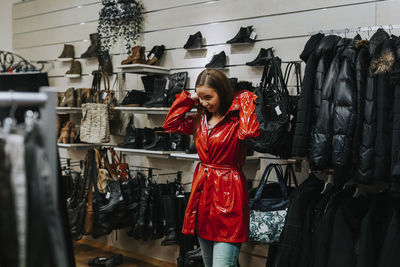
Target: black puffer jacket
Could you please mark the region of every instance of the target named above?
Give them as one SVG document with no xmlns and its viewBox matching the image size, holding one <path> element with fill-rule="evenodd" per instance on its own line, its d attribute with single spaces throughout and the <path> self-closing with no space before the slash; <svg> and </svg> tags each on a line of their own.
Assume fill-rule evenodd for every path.
<svg viewBox="0 0 400 267">
<path fill-rule="evenodd" d="M 309 155 L 310 166 L 312 170 L 319 170 L 331 168 L 332 135 L 332 121 L 333 101 L 333 97 L 335 89 L 336 80 L 339 73 L 342 62 L 342 52 L 351 40 L 346 38 L 343 38 L 337 43 L 336 54 L 330 65 L 321 89 L 321 101 L 320 108 L 314 128 L 312 132 L 311 142 L 312 142 Z"/>
<path fill-rule="evenodd" d="M 400 195 L 400 38 L 398 38 L 395 43 L 396 55 L 396 59 L 393 71 L 391 76 L 392 83 L 395 87 L 394 92 L 393 117 L 392 145 L 392 159 L 391 168 L 392 172 L 391 187 L 391 191 L 396 193 L 396 194 Z"/>
<path fill-rule="evenodd" d="M 298 107 L 297 112 L 295 134 L 293 142 L 292 151 L 292 155 L 295 156 L 302 157 L 306 156 L 310 133 L 311 125 L 312 100 L 315 77 L 315 71 L 318 63 L 318 59 L 316 55 L 315 51 L 320 41 L 324 36 L 323 34 L 316 34 L 311 37 L 306 44 L 304 49 L 300 57 L 306 64 L 302 88 L 298 102 Z"/>
<path fill-rule="evenodd" d="M 379 57 L 375 59 L 371 62 L 371 67 L 377 76 L 377 86 L 376 90 L 377 108 L 377 126 L 375 143 L 374 176 L 374 181 L 389 181 L 391 173 L 391 154 L 393 111 L 394 87 L 390 82 L 390 77 L 389 73 L 393 67 L 395 59 L 395 52 L 394 50 L 395 38 L 387 38 L 382 45 L 382 50 Z"/>
<path fill-rule="evenodd" d="M 336 49 L 335 49 L 337 44 L 341 38 L 341 37 L 334 35 L 330 35 L 323 38 L 318 47 L 316 51 L 316 54 L 319 59 L 315 75 L 315 82 L 313 94 L 313 109 L 312 124 L 314 128 L 316 123 L 317 119 L 320 109 L 321 101 L 321 91 L 324 80 L 329 67 L 335 55 Z"/>
<path fill-rule="evenodd" d="M 336 83 L 334 98 L 333 126 L 332 151 L 332 163 L 335 168 L 349 166 L 351 159 L 351 155 L 353 140 L 353 135 L 356 124 L 357 112 L 357 99 L 356 76 L 356 69 L 357 51 L 355 45 L 360 38 L 358 35 L 346 48 L 343 52 L 343 62 Z"/>
<path fill-rule="evenodd" d="M 363 100 L 364 109 L 361 142 L 360 141 L 359 160 L 358 169 L 356 177 L 358 182 L 367 184 L 373 182 L 374 172 L 375 147 L 376 131 L 377 124 L 376 123 L 376 115 L 377 111 L 376 106 L 376 86 L 377 80 L 371 69 L 369 69 L 368 73 L 365 97 Z M 376 33 L 370 38 L 369 49 L 369 53 L 373 60 L 379 57 L 383 42 L 390 37 L 383 29 L 378 29 Z"/>
<path fill-rule="evenodd" d="M 360 40 L 356 43 L 356 47 L 358 50 L 356 66 L 356 77 L 357 85 L 356 83 L 357 91 L 357 120 L 356 127 L 354 131 L 352 150 L 352 161 L 357 167 L 359 160 L 359 153 L 362 128 L 364 107 L 364 103 L 363 101 L 365 97 L 366 85 L 368 70 L 370 62 L 370 56 L 368 48 L 369 41 L 364 40 Z"/>
</svg>

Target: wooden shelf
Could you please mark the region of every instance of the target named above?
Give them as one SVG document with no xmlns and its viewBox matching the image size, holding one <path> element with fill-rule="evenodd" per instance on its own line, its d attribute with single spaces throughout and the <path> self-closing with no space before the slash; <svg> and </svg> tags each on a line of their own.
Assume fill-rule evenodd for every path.
<svg viewBox="0 0 400 267">
<path fill-rule="evenodd" d="M 78 107 L 56 107 L 56 112 L 59 114 L 63 114 L 78 113 L 82 113 L 82 108 Z"/>
<path fill-rule="evenodd" d="M 167 114 L 170 108 L 168 107 L 116 107 L 115 110 L 118 110 L 124 112 L 130 112 L 144 114 Z M 195 113 L 196 111 L 196 109 L 192 109 L 189 113 Z"/>
<path fill-rule="evenodd" d="M 142 74 L 151 73 L 164 74 L 168 74 L 170 73 L 170 69 L 164 67 L 156 66 L 145 64 L 129 64 L 125 65 L 121 65 L 114 67 L 121 70 L 121 73 L 135 73 Z"/>
</svg>

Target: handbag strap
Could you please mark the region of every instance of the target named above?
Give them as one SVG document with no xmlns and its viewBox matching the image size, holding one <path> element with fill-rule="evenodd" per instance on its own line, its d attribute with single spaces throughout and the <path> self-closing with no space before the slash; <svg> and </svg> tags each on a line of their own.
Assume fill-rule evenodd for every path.
<svg viewBox="0 0 400 267">
<path fill-rule="evenodd" d="M 271 163 L 266 167 L 262 176 L 262 178 L 258 186 L 258 188 L 254 198 L 254 202 L 260 201 L 264 186 L 267 182 L 269 176 L 273 169 L 275 171 L 282 194 L 283 199 L 288 197 L 287 188 L 283 177 L 283 173 L 281 165 Z"/>
<path fill-rule="evenodd" d="M 113 160 L 114 163 L 117 164 L 123 163 L 121 161 L 121 159 L 118 155 L 113 148 L 110 148 L 110 152 L 112 156 Z"/>
<path fill-rule="evenodd" d="M 292 164 L 290 163 L 288 164 L 287 164 L 284 175 L 284 179 L 285 183 L 288 187 L 290 187 L 292 183 L 292 179 L 293 181 L 293 183 L 297 189 L 298 185 L 298 182 L 296 178 L 295 172 Z"/>
<path fill-rule="evenodd" d="M 101 73 L 97 71 L 94 71 L 93 73 L 93 77 L 92 84 L 90 92 L 91 96 L 91 102 L 94 103 L 99 103 L 100 92 L 101 78 Z"/>
<path fill-rule="evenodd" d="M 300 89 L 302 85 L 301 68 L 301 63 L 296 61 L 289 61 L 285 69 L 284 76 L 284 80 L 287 87 L 290 77 L 293 67 L 294 67 L 296 82 L 296 87 L 297 95 L 300 95 Z"/>
</svg>

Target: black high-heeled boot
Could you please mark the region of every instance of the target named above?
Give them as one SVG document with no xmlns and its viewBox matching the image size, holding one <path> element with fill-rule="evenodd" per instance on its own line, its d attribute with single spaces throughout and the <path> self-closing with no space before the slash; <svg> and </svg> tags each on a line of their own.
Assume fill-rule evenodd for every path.
<svg viewBox="0 0 400 267">
<path fill-rule="evenodd" d="M 254 41 L 254 39 L 250 38 L 253 31 L 253 26 L 249 26 L 247 27 L 241 27 L 239 31 L 236 35 L 236 36 L 226 42 L 226 43 L 230 44 L 245 43 L 253 43 Z"/>
<path fill-rule="evenodd" d="M 273 50 L 273 48 L 271 47 L 267 49 L 261 48 L 259 53 L 256 58 L 252 61 L 251 62 L 247 62 L 246 65 L 251 66 L 263 66 L 266 64 L 267 60 L 274 57 Z"/>
<path fill-rule="evenodd" d="M 143 238 L 146 225 L 146 220 L 147 216 L 146 215 L 148 207 L 148 201 L 150 196 L 151 190 L 149 186 L 145 185 L 146 186 L 142 188 L 141 192 L 141 196 L 139 206 L 139 212 L 137 221 L 133 229 L 133 237 L 138 240 Z"/>
</svg>

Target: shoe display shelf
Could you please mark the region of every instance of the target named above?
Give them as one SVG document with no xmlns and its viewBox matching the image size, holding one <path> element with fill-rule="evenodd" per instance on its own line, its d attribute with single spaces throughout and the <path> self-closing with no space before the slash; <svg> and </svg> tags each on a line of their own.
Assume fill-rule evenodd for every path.
<svg viewBox="0 0 400 267">
<path fill-rule="evenodd" d="M 188 153 L 173 151 L 170 155 L 171 158 L 174 158 L 180 160 L 185 160 L 200 161 L 198 154 L 186 154 Z M 257 163 L 260 161 L 260 157 L 258 156 L 247 156 L 246 158 L 246 162 L 249 163 Z"/>
<path fill-rule="evenodd" d="M 132 149 L 116 147 L 113 149 L 117 152 L 127 153 L 140 155 L 141 156 L 155 157 L 160 158 L 170 158 L 172 153 L 177 153 L 177 151 L 158 151 L 154 150 L 138 149 Z M 184 153 L 182 150 L 180 153 Z"/>
<path fill-rule="evenodd" d="M 59 143 L 57 144 L 58 148 L 71 149 L 88 149 L 96 147 L 114 147 L 114 145 L 105 143 L 103 144 L 95 144 L 81 143 L 77 143 L 65 144 Z"/>
<path fill-rule="evenodd" d="M 59 114 L 63 114 L 78 113 L 82 113 L 82 108 L 78 107 L 56 107 L 56 112 Z"/>
<path fill-rule="evenodd" d="M 114 67 L 121 70 L 119 71 L 122 73 L 127 73 L 146 74 L 151 73 L 164 74 L 168 74 L 170 73 L 170 69 L 163 67 L 145 64 L 128 64 L 124 65 L 121 65 Z"/>
</svg>

